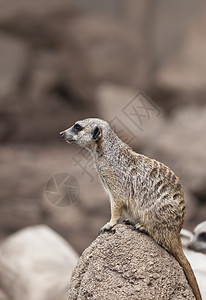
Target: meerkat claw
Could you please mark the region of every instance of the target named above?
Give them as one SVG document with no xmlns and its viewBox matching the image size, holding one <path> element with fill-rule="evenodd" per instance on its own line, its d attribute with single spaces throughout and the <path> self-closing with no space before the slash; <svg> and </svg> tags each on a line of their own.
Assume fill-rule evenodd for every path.
<svg viewBox="0 0 206 300">
<path fill-rule="evenodd" d="M 103 227 L 104 228 L 102 228 L 99 230 L 99 234 L 98 235 L 102 234 L 107 231 L 107 232 L 112 231 L 112 232 L 115 230 L 110 230 L 113 228 L 108 229 Z"/>
<path fill-rule="evenodd" d="M 147 233 L 147 232 L 143 225 L 139 224 L 137 224 L 133 226 L 134 230 L 136 230 L 143 233 Z"/>
<path fill-rule="evenodd" d="M 98 235 L 102 234 L 106 231 L 107 231 L 109 230 L 105 228 L 102 228 L 99 230 L 99 234 Z"/>
<path fill-rule="evenodd" d="M 114 233 L 117 231 L 115 229 L 111 229 L 114 227 L 108 223 L 102 227 L 99 231 L 99 235 L 107 231 L 107 232 L 112 231 L 110 232 Z"/>
</svg>

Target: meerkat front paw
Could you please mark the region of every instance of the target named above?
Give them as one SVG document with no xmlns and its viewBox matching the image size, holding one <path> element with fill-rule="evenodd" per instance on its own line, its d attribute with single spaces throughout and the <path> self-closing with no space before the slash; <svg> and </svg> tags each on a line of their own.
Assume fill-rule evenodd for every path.
<svg viewBox="0 0 206 300">
<path fill-rule="evenodd" d="M 99 231 L 99 235 L 105 232 L 106 231 L 111 231 L 111 230 L 113 231 L 111 232 L 115 233 L 115 230 L 113 230 L 112 229 L 114 227 L 114 225 L 111 225 L 109 222 L 105 224 Z"/>
</svg>

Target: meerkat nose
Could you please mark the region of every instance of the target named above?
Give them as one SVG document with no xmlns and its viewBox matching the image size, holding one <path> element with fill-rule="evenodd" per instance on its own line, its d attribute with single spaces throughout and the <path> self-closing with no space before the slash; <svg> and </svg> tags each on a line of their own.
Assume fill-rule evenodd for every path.
<svg viewBox="0 0 206 300">
<path fill-rule="evenodd" d="M 64 138 L 65 132 L 63 131 L 59 133 L 62 138 Z"/>
</svg>

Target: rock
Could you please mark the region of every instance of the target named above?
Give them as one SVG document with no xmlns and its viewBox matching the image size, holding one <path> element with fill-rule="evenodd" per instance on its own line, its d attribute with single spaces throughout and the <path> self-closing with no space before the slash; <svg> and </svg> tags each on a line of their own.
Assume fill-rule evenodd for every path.
<svg viewBox="0 0 206 300">
<path fill-rule="evenodd" d="M 3 290 L 8 294 L 11 299 L 18 300 L 47 300 L 65 299 L 67 290 L 68 280 L 75 265 L 78 257 L 76 253 L 66 241 L 51 229 L 49 227 L 42 225 L 33 227 L 29 227 L 14 234 L 5 240 L 0 246 L 0 284 Z"/>
<path fill-rule="evenodd" d="M 83 253 L 78 262 L 76 267 L 73 271 L 69 288 L 68 300 L 109 299 L 133 300 L 140 299 L 195 299 L 193 294 L 182 269 L 176 260 L 165 250 L 155 243 L 151 237 L 134 231 L 125 225 L 116 225 L 114 234 L 110 232 L 99 236 Z"/>
</svg>

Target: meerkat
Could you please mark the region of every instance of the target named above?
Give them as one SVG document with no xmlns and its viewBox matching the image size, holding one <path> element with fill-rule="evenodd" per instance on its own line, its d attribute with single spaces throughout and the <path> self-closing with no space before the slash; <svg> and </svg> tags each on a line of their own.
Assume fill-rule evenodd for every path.
<svg viewBox="0 0 206 300">
<path fill-rule="evenodd" d="M 162 163 L 135 152 L 116 135 L 107 122 L 96 118 L 89 118 L 77 122 L 71 127 L 64 131 L 60 132 L 61 137 L 65 138 L 66 142 L 76 144 L 89 150 L 92 154 L 97 172 L 110 199 L 111 209 L 111 220 L 100 229 L 100 233 L 111 230 L 115 225 L 123 214 L 127 219 L 126 224 L 134 224 L 134 228 L 147 233 L 159 244 L 168 250 L 176 259 L 182 267 L 185 273 L 189 283 L 197 300 L 202 300 L 200 293 L 194 274 L 190 265 L 183 252 L 180 237 L 180 231 L 182 227 L 185 211 L 185 206 L 182 188 L 178 178 L 171 169 Z"/>
</svg>

